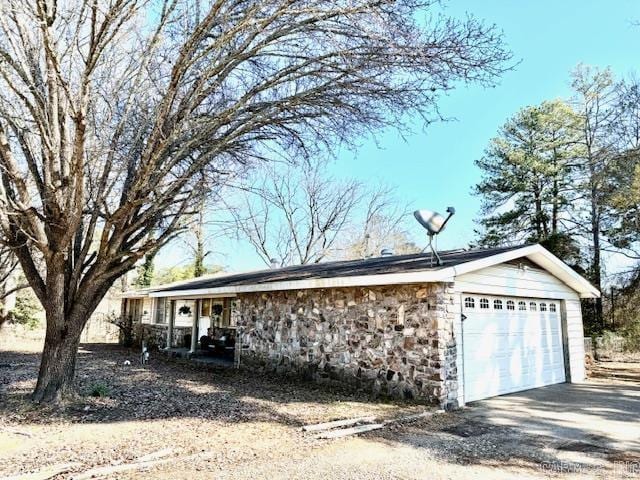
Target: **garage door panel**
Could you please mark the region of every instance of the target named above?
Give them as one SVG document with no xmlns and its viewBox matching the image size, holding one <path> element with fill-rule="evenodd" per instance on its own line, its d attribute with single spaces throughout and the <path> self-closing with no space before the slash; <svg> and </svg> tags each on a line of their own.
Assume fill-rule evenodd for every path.
<svg viewBox="0 0 640 480">
<path fill-rule="evenodd" d="M 493 370 L 487 372 L 483 378 L 477 378 L 469 384 L 481 385 L 485 382 L 485 378 L 500 382 L 501 387 L 500 389 L 512 387 L 516 388 L 520 386 L 518 382 L 524 382 L 531 385 L 547 381 L 564 381 L 564 376 L 554 369 L 549 369 L 541 370 L 535 368 L 531 369 L 526 369 L 515 371 Z M 486 385 L 487 388 L 493 388 L 493 386 Z M 560 364 L 555 365 L 560 367 Z"/>
<path fill-rule="evenodd" d="M 462 326 L 465 400 L 469 401 L 565 381 L 559 301 L 555 300 L 463 294 L 463 313 L 465 317 Z"/>
<path fill-rule="evenodd" d="M 510 386 L 510 383 L 505 382 L 500 389 L 499 393 L 495 393 L 494 389 L 487 386 L 487 384 L 483 382 L 476 385 L 472 384 L 468 385 L 470 389 L 475 392 L 476 398 L 466 399 L 467 402 L 487 398 L 498 395 L 502 395 L 530 389 L 537 388 L 558 383 L 561 383 L 565 381 L 564 376 L 560 376 L 557 374 L 544 376 L 538 380 L 529 382 L 525 388 L 518 386 Z M 491 380 L 494 382 L 500 382 L 497 380 Z"/>
<path fill-rule="evenodd" d="M 469 334 L 464 330 L 465 340 L 480 348 L 476 348 L 468 353 L 474 358 L 478 355 L 493 355 L 510 354 L 507 350 L 511 348 L 532 349 L 537 349 L 542 348 L 546 349 L 561 348 L 562 345 L 560 332 L 556 331 L 544 336 L 537 335 L 535 336 L 530 332 L 523 330 L 518 333 L 511 334 L 497 333 Z"/>
<path fill-rule="evenodd" d="M 470 378 L 482 377 L 485 372 L 493 372 L 495 371 L 516 376 L 521 372 L 525 375 L 530 374 L 545 374 L 548 370 L 552 372 L 563 366 L 563 362 L 558 361 L 556 358 L 551 359 L 547 357 L 543 358 L 527 359 L 523 361 L 508 359 L 503 357 L 494 362 L 492 366 L 487 368 L 486 362 L 476 360 L 476 365 L 470 364 L 464 374 L 483 374 L 481 375 L 476 375 Z M 482 362 L 485 365 L 477 365 Z M 501 360 L 509 360 L 507 361 L 499 361 Z"/>
<path fill-rule="evenodd" d="M 513 348 L 511 352 L 502 351 L 494 353 L 487 350 L 480 351 L 466 360 L 470 360 L 467 371 L 471 371 L 475 369 L 487 368 L 489 366 L 494 367 L 489 362 L 498 360 L 503 361 L 509 360 L 509 364 L 516 361 L 523 363 L 526 358 L 528 363 L 532 362 L 535 358 L 536 364 L 557 363 L 562 356 L 562 344 L 548 349 L 543 353 L 538 353 L 533 351 L 520 348 Z"/>
</svg>

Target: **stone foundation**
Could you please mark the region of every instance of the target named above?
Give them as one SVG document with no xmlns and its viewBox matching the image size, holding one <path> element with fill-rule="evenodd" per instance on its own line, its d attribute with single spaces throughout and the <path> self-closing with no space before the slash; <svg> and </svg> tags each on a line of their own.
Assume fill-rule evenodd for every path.
<svg viewBox="0 0 640 480">
<path fill-rule="evenodd" d="M 300 376 L 320 383 L 346 386 L 364 390 L 380 396 L 436 403 L 446 408 L 456 407 L 457 392 L 456 345 L 453 333 L 454 303 L 451 284 L 389 286 L 365 288 L 357 287 L 240 294 L 237 300 L 237 315 L 242 341 L 241 363 L 290 375 Z"/>
</svg>

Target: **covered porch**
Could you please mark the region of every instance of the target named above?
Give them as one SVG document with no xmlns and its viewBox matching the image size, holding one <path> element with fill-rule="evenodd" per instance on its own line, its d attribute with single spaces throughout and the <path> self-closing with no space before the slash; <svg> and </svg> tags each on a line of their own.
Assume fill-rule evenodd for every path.
<svg viewBox="0 0 640 480">
<path fill-rule="evenodd" d="M 232 365 L 236 359 L 237 317 L 235 313 L 236 299 L 232 296 L 171 296 L 171 292 L 153 292 L 151 296 L 153 304 L 153 319 L 152 323 L 154 328 L 163 327 L 162 331 L 164 337 L 163 341 L 155 342 L 170 356 L 202 360 L 202 363 Z"/>
</svg>

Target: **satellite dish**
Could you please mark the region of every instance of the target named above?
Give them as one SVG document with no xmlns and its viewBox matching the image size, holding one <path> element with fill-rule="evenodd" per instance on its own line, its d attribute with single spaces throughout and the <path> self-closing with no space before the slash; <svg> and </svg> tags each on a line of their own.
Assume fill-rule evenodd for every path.
<svg viewBox="0 0 640 480">
<path fill-rule="evenodd" d="M 421 209 L 423 210 L 417 210 L 414 212 L 414 216 L 419 223 L 431 234 L 435 234 L 439 233 L 442 229 L 444 225 L 446 220 L 443 216 L 436 212 L 429 210 Z"/>
<path fill-rule="evenodd" d="M 419 223 L 426 229 L 429 237 L 429 246 L 433 254 L 437 260 L 437 265 L 441 265 L 442 262 L 433 244 L 433 240 L 436 235 L 443 231 L 450 218 L 455 214 L 455 207 L 448 207 L 446 210 L 449 215 L 446 218 L 440 214 L 434 211 L 423 209 L 414 211 L 414 216 Z"/>
</svg>

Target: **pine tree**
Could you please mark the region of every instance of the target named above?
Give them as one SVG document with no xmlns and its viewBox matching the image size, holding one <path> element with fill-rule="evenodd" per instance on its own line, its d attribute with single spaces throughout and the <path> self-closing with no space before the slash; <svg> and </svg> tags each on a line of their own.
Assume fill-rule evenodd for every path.
<svg viewBox="0 0 640 480">
<path fill-rule="evenodd" d="M 578 118 L 569 105 L 557 100 L 522 109 L 501 128 L 497 136 L 492 140 L 483 157 L 475 163 L 482 171 L 483 177 L 474 192 L 482 197 L 481 244 L 492 245 L 508 243 L 541 242 L 565 259 L 573 260 L 577 253 L 577 248 L 567 233 L 572 227 L 567 222 L 570 203 L 576 146 Z"/>
</svg>

